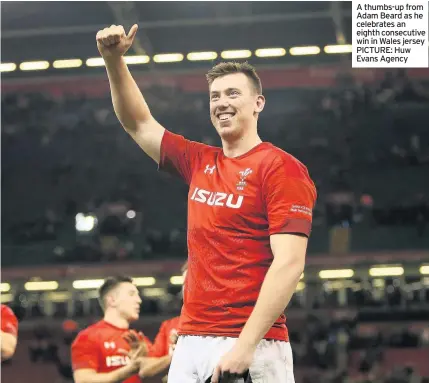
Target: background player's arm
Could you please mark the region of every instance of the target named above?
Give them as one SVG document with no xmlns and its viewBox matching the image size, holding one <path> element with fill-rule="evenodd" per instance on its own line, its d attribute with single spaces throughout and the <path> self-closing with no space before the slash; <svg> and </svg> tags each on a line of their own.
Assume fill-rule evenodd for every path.
<svg viewBox="0 0 429 383">
<path fill-rule="evenodd" d="M 285 309 L 294 293 L 305 265 L 305 257 L 308 239 L 306 236 L 290 234 L 275 234 L 270 237 L 271 248 L 274 256 L 272 264 L 269 269 L 264 280 L 257 302 L 253 311 L 242 331 L 239 338 L 239 343 L 246 347 L 255 347 L 265 335 Z"/>
<path fill-rule="evenodd" d="M 127 36 L 122 26 L 112 26 L 98 32 L 96 37 L 98 48 L 105 62 L 110 85 L 112 100 L 115 112 L 119 120 L 124 128 L 143 150 L 153 159 L 159 164 L 160 158 L 161 142 L 165 129 L 154 119 L 146 102 L 131 74 L 125 62 L 123 56 L 131 46 L 137 31 L 137 25 L 134 25 Z"/>
<path fill-rule="evenodd" d="M 138 365 L 133 364 L 129 364 L 118 369 L 107 373 L 98 373 L 92 369 L 79 369 L 74 371 L 74 379 L 75 383 L 118 383 L 130 377 L 138 372 Z"/>
<path fill-rule="evenodd" d="M 16 348 L 17 342 L 17 338 L 15 335 L 1 331 L 1 361 L 3 361 L 9 359 L 14 355 Z"/>
<path fill-rule="evenodd" d="M 152 357 L 159 357 L 164 356 L 168 354 L 168 349 L 166 339 L 168 335 L 167 334 L 167 329 L 165 323 L 166 322 L 163 322 L 160 327 L 159 331 L 156 336 L 152 346 L 151 349 L 149 356 Z"/>
<path fill-rule="evenodd" d="M 143 379 L 143 378 L 150 377 L 154 376 L 162 372 L 167 369 L 170 365 L 172 357 L 171 355 L 167 355 L 162 357 L 156 358 L 145 358 L 143 365 L 139 372 L 139 377 Z"/>
</svg>

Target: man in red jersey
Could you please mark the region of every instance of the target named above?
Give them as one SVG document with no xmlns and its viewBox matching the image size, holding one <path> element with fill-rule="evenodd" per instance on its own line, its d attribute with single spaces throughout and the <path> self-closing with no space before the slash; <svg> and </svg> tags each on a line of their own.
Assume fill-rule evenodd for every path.
<svg viewBox="0 0 429 383">
<path fill-rule="evenodd" d="M 131 348 L 127 339 L 130 324 L 138 319 L 141 301 L 138 290 L 129 277 L 110 277 L 105 280 L 99 291 L 100 303 L 104 310 L 104 318 L 79 333 L 72 345 L 71 354 L 75 383 L 114 383 L 118 382 L 135 383 L 140 383 L 140 377 L 148 376 L 148 368 L 154 375 L 158 370 L 153 371 L 153 363 L 158 364 L 158 360 L 150 358 L 143 358 L 144 350 L 149 350 L 151 346 L 149 339 L 140 334 L 142 342 L 139 348 L 130 353 Z"/>
<path fill-rule="evenodd" d="M 18 322 L 17 318 L 13 312 L 7 305 L 1 304 L 1 361 L 3 361 L 12 358 L 15 352 L 17 344 L 18 328 Z"/>
<path fill-rule="evenodd" d="M 142 366 L 142 361 L 136 351 L 131 359 L 127 354 L 131 349 L 124 337 L 128 332 L 130 323 L 138 319 L 141 301 L 138 290 L 132 282 L 132 278 L 124 277 L 112 277 L 106 279 L 99 291 L 99 299 L 104 312 L 104 318 L 79 333 L 72 345 L 71 355 L 75 383 L 107 383 L 114 382 L 139 383 L 140 379 L 137 374 Z"/>
<path fill-rule="evenodd" d="M 265 103 L 260 80 L 253 67 L 246 63 L 222 63 L 211 69 L 207 75 L 209 86 L 211 120 L 222 142 L 222 149 L 191 141 L 168 131 L 156 121 L 128 69 L 123 56 L 130 47 L 137 32 L 137 24 L 126 35 L 122 26 L 113 25 L 98 32 L 96 38 L 99 51 L 104 59 L 110 85 L 115 112 L 124 129 L 150 157 L 158 163 L 160 169 L 180 176 L 190 187 L 188 201 L 188 271 L 182 312 L 179 327 L 179 336 L 169 372 L 169 383 L 218 382 L 221 376 L 228 376 L 231 381 L 243 381 L 238 377 L 249 372 L 253 382 L 285 383 L 294 381 L 292 355 L 287 332 L 284 313 L 303 271 L 308 238 L 311 230 L 312 212 L 316 198 L 316 190 L 305 166 L 292 156 L 271 144 L 261 141 L 257 129 L 258 116 L 263 111 Z"/>
</svg>

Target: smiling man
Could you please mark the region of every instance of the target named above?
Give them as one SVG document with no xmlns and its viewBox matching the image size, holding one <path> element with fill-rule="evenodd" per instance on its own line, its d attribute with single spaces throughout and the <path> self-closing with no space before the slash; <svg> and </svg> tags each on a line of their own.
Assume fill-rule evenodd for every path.
<svg viewBox="0 0 429 383">
<path fill-rule="evenodd" d="M 243 382 L 243 374 L 254 382 L 290 383 L 294 381 L 292 355 L 285 323 L 284 311 L 294 292 L 304 268 L 308 236 L 311 230 L 312 212 L 316 198 L 316 190 L 305 166 L 292 156 L 271 144 L 261 140 L 258 134 L 258 118 L 265 105 L 261 82 L 254 68 L 246 63 L 219 63 L 207 73 L 209 89 L 211 120 L 221 140 L 221 148 L 206 145 L 188 140 L 167 130 L 156 121 L 128 69 L 123 56 L 130 47 L 137 32 L 137 25 L 133 26 L 127 36 L 122 26 L 113 26 L 98 32 L 96 38 L 99 51 L 104 59 L 110 84 L 114 110 L 123 127 L 144 151 L 158 164 L 160 169 L 179 176 L 189 185 L 188 210 L 188 271 L 184 293 L 184 302 L 178 329 L 179 337 L 173 356 L 168 378 L 168 383 L 218 382 L 221 376 L 231 382 Z"/>
<path fill-rule="evenodd" d="M 138 290 L 129 277 L 110 277 L 105 280 L 99 291 L 99 300 L 104 312 L 104 319 L 80 332 L 73 343 L 71 356 L 75 383 L 114 383 L 123 381 L 127 383 L 141 383 L 138 373 L 143 367 L 143 360 L 137 351 L 131 358 L 128 354 L 130 347 L 124 336 L 128 333 L 130 324 L 139 318 L 141 300 Z M 146 338 L 147 348 L 151 347 L 150 341 Z"/>
</svg>

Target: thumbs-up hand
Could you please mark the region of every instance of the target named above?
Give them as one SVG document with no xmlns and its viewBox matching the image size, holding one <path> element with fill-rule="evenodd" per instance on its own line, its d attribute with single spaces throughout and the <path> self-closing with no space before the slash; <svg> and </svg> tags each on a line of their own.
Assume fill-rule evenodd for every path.
<svg viewBox="0 0 429 383">
<path fill-rule="evenodd" d="M 135 37 L 138 28 L 137 24 L 133 24 L 127 36 L 123 27 L 124 26 L 118 25 L 120 26 L 112 25 L 109 27 L 99 31 L 96 36 L 97 47 L 101 55 L 104 59 L 118 58 L 124 55 L 128 50 L 131 46 Z"/>
</svg>

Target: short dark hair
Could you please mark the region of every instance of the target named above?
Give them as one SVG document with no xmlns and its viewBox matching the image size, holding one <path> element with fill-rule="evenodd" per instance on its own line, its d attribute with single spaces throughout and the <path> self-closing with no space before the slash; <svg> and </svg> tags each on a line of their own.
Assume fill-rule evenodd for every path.
<svg viewBox="0 0 429 383">
<path fill-rule="evenodd" d="M 230 74 L 238 73 L 242 73 L 247 76 L 252 83 L 257 94 L 260 95 L 262 94 L 262 84 L 260 79 L 255 69 L 252 65 L 247 62 L 242 63 L 236 62 L 221 62 L 208 71 L 206 78 L 210 87 L 214 80 L 220 77 Z"/>
<path fill-rule="evenodd" d="M 98 298 L 100 305 L 103 309 L 104 311 L 105 307 L 105 298 L 107 294 L 118 286 L 122 283 L 133 283 L 133 279 L 131 277 L 125 276 L 113 276 L 105 279 L 103 283 L 99 289 L 99 298 Z"/>
</svg>

